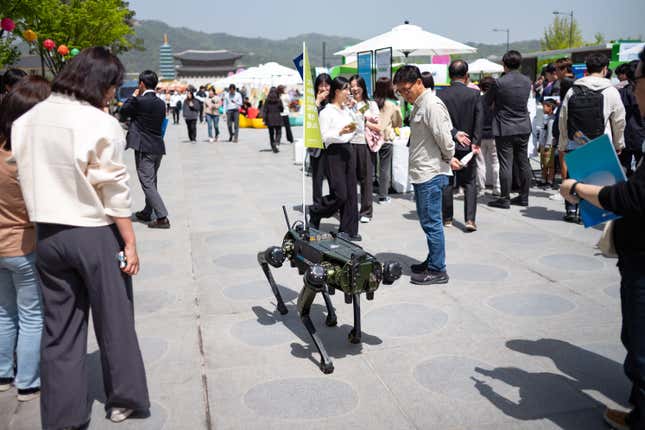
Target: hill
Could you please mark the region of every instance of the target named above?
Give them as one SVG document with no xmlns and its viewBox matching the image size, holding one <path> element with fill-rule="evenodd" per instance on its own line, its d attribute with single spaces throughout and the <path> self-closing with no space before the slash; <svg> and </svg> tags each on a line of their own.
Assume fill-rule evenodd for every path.
<svg viewBox="0 0 645 430">
<path fill-rule="evenodd" d="M 301 35 L 281 40 L 274 40 L 263 38 L 252 38 L 238 37 L 223 33 L 208 33 L 182 28 L 172 27 L 160 21 L 146 20 L 137 22 L 135 26 L 136 38 L 142 40 L 144 51 L 133 50 L 119 55 L 129 73 L 136 73 L 147 68 L 157 69 L 159 62 L 159 47 L 163 40 L 164 33 L 168 35 L 169 41 L 173 48 L 173 52 L 177 53 L 187 49 L 208 50 L 224 49 L 243 54 L 243 58 L 238 63 L 243 66 L 253 66 L 271 61 L 275 61 L 283 65 L 293 67 L 291 60 L 302 51 L 302 41 L 307 43 L 311 64 L 322 65 L 322 41 L 326 42 L 326 62 L 330 65 L 340 64 L 342 58 L 333 56 L 332 53 L 360 41 L 356 39 L 318 34 L 314 33 Z"/>
<path fill-rule="evenodd" d="M 497 62 L 501 62 L 501 58 L 506 50 L 506 43 L 498 44 L 485 44 L 474 42 L 466 42 L 467 45 L 477 48 L 477 53 L 475 54 L 464 55 L 463 58 L 467 60 L 473 60 L 479 58 L 487 58 Z M 536 52 L 541 50 L 540 40 L 528 40 L 526 41 L 519 41 L 510 43 L 509 47 L 522 53 L 529 53 Z"/>
</svg>

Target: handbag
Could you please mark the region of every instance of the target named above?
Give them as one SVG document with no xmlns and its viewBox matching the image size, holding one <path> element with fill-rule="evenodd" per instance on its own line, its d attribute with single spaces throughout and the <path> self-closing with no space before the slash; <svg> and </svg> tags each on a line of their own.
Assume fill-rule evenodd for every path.
<svg viewBox="0 0 645 430">
<path fill-rule="evenodd" d="M 614 219 L 605 224 L 604 230 L 598 242 L 597 246 L 605 257 L 610 258 L 617 258 L 618 256 L 615 248 L 614 239 Z"/>
</svg>

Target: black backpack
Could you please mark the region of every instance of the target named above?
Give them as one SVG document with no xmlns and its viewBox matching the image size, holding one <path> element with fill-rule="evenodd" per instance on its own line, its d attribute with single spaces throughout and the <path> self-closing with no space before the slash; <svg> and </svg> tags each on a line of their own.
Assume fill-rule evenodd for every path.
<svg viewBox="0 0 645 430">
<path fill-rule="evenodd" d="M 604 134 L 605 130 L 604 107 L 604 98 L 602 94 L 602 89 L 597 91 L 581 85 L 575 85 L 571 88 L 572 94 L 568 101 L 567 116 L 567 131 L 569 140 L 573 140 L 574 135 L 577 131 L 581 131 L 584 135 L 590 139 L 594 139 Z"/>
</svg>

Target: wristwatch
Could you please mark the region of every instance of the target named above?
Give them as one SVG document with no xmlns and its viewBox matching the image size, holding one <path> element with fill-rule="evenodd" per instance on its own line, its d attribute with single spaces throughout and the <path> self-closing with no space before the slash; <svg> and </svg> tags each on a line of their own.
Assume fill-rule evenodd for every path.
<svg viewBox="0 0 645 430">
<path fill-rule="evenodd" d="M 576 188 L 579 183 L 582 183 L 578 181 L 576 181 L 571 187 L 569 193 L 570 195 L 579 199 L 582 199 L 576 191 Z"/>
</svg>

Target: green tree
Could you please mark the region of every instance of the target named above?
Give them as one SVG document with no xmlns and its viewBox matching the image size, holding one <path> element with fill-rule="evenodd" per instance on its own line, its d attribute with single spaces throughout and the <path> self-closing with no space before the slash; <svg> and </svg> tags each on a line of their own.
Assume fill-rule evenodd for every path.
<svg viewBox="0 0 645 430">
<path fill-rule="evenodd" d="M 577 22 L 574 18 L 571 23 L 571 18 L 567 16 L 562 16 L 556 15 L 553 22 L 544 32 L 544 36 L 541 42 L 542 50 L 550 50 L 565 49 L 571 47 L 580 47 L 584 45 L 584 42 L 581 31 Z"/>
<path fill-rule="evenodd" d="M 594 40 L 589 43 L 590 46 L 597 46 L 605 44 L 606 42 L 605 36 L 602 33 L 598 32 L 594 35 Z"/>
</svg>

